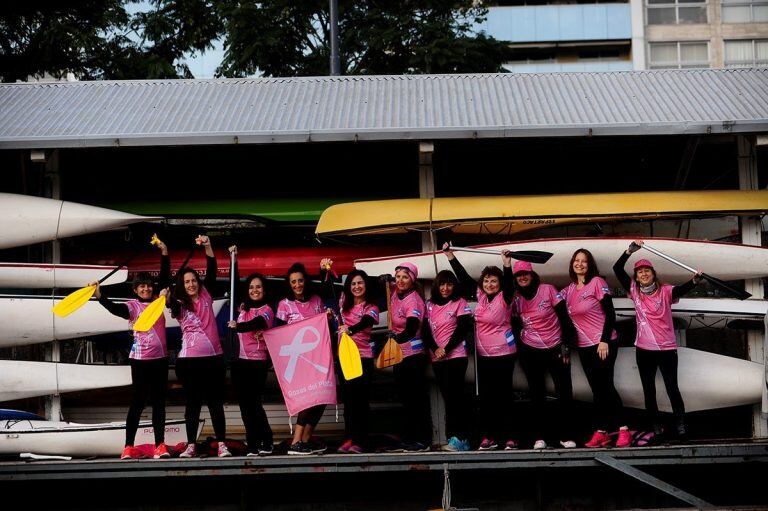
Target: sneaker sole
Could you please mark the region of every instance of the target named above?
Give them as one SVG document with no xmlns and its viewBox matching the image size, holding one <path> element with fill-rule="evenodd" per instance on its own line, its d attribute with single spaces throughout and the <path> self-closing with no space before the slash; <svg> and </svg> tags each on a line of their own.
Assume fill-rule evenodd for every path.
<svg viewBox="0 0 768 511">
<path fill-rule="evenodd" d="M 304 452 L 288 451 L 287 453 L 288 455 L 299 456 L 304 456 L 312 454 L 311 452 Z"/>
<path fill-rule="evenodd" d="M 153 459 L 165 459 L 170 458 L 170 454 L 164 454 L 162 455 L 155 455 L 154 454 Z"/>
<path fill-rule="evenodd" d="M 495 447 L 480 447 L 479 446 L 478 451 L 489 451 L 498 450 L 498 446 L 493 446 Z"/>
</svg>

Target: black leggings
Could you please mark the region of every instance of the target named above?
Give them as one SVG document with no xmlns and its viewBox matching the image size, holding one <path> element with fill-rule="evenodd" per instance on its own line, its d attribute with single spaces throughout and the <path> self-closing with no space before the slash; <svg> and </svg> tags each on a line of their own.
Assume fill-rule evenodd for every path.
<svg viewBox="0 0 768 511">
<path fill-rule="evenodd" d="M 596 415 L 593 425 L 593 430 L 614 431 L 620 426 L 624 426 L 626 421 L 623 416 L 623 404 L 614 384 L 614 369 L 619 347 L 617 341 L 608 342 L 609 352 L 605 360 L 601 360 L 597 351 L 598 345 L 578 348 L 579 358 L 592 392 L 596 411 Z"/>
<path fill-rule="evenodd" d="M 302 427 L 307 426 L 316 427 L 320 420 L 326 408 L 325 404 L 321 405 L 317 405 L 306 409 L 300 412 L 297 417 L 297 425 Z"/>
<path fill-rule="evenodd" d="M 262 403 L 262 396 L 264 391 L 269 365 L 268 361 L 236 359 L 232 364 L 231 370 L 232 379 L 246 432 L 246 441 L 250 452 L 257 452 L 259 447 L 262 443 L 273 444 L 273 433 L 269 424 L 267 416 Z"/>
<path fill-rule="evenodd" d="M 370 384 L 374 369 L 374 360 L 370 358 L 362 358 L 363 375 L 348 381 L 342 378 L 341 392 L 344 405 L 345 439 L 351 439 L 356 446 L 366 447 L 368 443 L 370 412 Z"/>
<path fill-rule="evenodd" d="M 148 396 L 151 401 L 155 446 L 164 442 L 165 422 L 166 413 L 165 406 L 168 377 L 168 357 L 159 359 L 145 360 L 130 359 L 133 393 L 132 399 L 126 420 L 126 446 L 133 446 L 141 414 L 143 412 Z"/>
<path fill-rule="evenodd" d="M 218 356 L 177 358 L 176 365 L 176 374 L 182 384 L 186 400 L 185 417 L 188 443 L 194 443 L 197 438 L 200 414 L 203 401 L 206 402 L 213 424 L 216 440 L 224 441 L 226 433 L 226 424 L 223 407 L 225 391 L 226 368 L 223 355 Z"/>
<path fill-rule="evenodd" d="M 402 440 L 408 442 L 419 442 L 431 445 L 431 425 L 430 402 L 426 384 L 426 369 L 427 359 L 425 354 L 416 354 L 405 358 L 402 362 L 394 366 L 393 370 L 398 394 L 405 413 L 401 434 Z"/>
<path fill-rule="evenodd" d="M 534 434 L 538 435 L 537 439 L 549 438 L 555 440 L 566 440 L 566 428 L 572 424 L 572 384 L 570 368 L 570 364 L 564 364 L 561 357 L 561 345 L 546 349 L 536 349 L 521 343 L 518 348 L 518 353 L 522 369 L 525 373 L 529 388 L 530 397 L 534 408 L 531 415 Z M 544 412 L 547 407 L 547 392 L 545 382 L 545 376 L 548 371 L 553 379 L 557 401 L 553 416 L 548 418 Z"/>
<path fill-rule="evenodd" d="M 467 423 L 470 416 L 469 406 L 465 393 L 465 379 L 468 362 L 467 357 L 461 357 L 448 360 L 433 362 L 432 366 L 438 386 L 445 402 L 446 426 L 446 436 L 449 438 L 453 436 L 463 440 L 468 438 L 469 430 Z"/>
<path fill-rule="evenodd" d="M 657 369 L 660 369 L 676 421 L 682 423 L 685 411 L 684 404 L 678 385 L 677 373 L 678 363 L 677 350 L 652 351 L 636 348 L 636 360 L 642 383 L 648 420 L 655 426 L 659 425 L 660 419 L 656 397 L 656 389 L 655 380 Z"/>
<path fill-rule="evenodd" d="M 512 423 L 513 395 L 512 391 L 516 354 L 494 357 L 478 356 L 477 376 L 479 388 L 480 421 L 478 431 L 480 437 L 496 440 L 502 442 L 515 436 Z"/>
</svg>

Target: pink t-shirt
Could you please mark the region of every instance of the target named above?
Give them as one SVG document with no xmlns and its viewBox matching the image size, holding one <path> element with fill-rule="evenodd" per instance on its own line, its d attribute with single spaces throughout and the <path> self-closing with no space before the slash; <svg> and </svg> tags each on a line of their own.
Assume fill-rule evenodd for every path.
<svg viewBox="0 0 768 511">
<path fill-rule="evenodd" d="M 650 296 L 641 292 L 633 278 L 630 288 L 630 297 L 634 302 L 636 313 L 637 332 L 635 346 L 642 349 L 655 351 L 672 350 L 678 349 L 674 331 L 671 306 L 679 301 L 672 298 L 673 285 L 664 285 Z"/>
<path fill-rule="evenodd" d="M 318 295 L 314 295 L 304 302 L 285 298 L 279 302 L 277 310 L 276 317 L 285 323 L 289 324 L 309 318 L 325 311 L 321 299 Z"/>
<path fill-rule="evenodd" d="M 514 354 L 517 350 L 515 337 L 511 328 L 511 316 L 514 304 L 507 304 L 501 291 L 490 300 L 484 291 L 478 287 L 477 292 L 477 305 L 474 312 L 476 324 L 476 349 L 479 356 L 493 357 Z"/>
<path fill-rule="evenodd" d="M 578 347 L 588 347 L 596 345 L 600 342 L 605 321 L 605 313 L 600 302 L 605 296 L 610 296 L 610 290 L 605 280 L 600 277 L 595 276 L 579 290 L 574 282 L 559 292 L 565 300 L 569 314 L 577 331 Z M 617 333 L 614 328 L 609 339 L 613 340 L 617 339 Z"/>
<path fill-rule="evenodd" d="M 379 318 L 379 310 L 377 306 L 364 302 L 353 306 L 347 312 L 343 308 L 343 296 L 340 300 L 340 308 L 343 324 L 347 326 L 353 326 L 359 323 L 365 316 L 369 316 L 373 318 L 374 324 L 378 324 Z M 373 327 L 369 327 L 350 336 L 358 348 L 361 358 L 373 358 L 373 351 L 374 343 L 372 340 L 372 331 Z"/>
<path fill-rule="evenodd" d="M 239 358 L 246 360 L 268 360 L 267 348 L 262 334 L 263 330 L 257 330 L 238 334 L 240 342 Z M 271 307 L 265 304 L 257 308 L 251 308 L 247 311 L 241 306 L 240 312 L 237 321 L 238 323 L 251 321 L 259 317 L 263 317 L 267 324 L 267 328 L 272 328 L 274 321 L 274 315 Z"/>
<path fill-rule="evenodd" d="M 400 300 L 396 292 L 392 294 L 389 310 L 391 315 L 392 328 L 394 332 L 399 334 L 405 330 L 407 318 L 416 317 L 422 322 L 425 314 L 425 304 L 423 300 L 416 291 L 411 291 Z M 404 357 L 424 352 L 420 329 L 413 338 L 408 342 L 400 344 Z"/>
<path fill-rule="evenodd" d="M 562 339 L 562 333 L 560 323 L 554 308 L 563 299 L 554 286 L 547 284 L 540 284 L 535 296 L 529 300 L 522 296 L 518 291 L 515 295 L 515 311 L 522 321 L 521 341 L 528 346 L 539 349 L 549 349 L 559 344 Z"/>
<path fill-rule="evenodd" d="M 193 310 L 181 308 L 181 316 L 178 320 L 182 331 L 182 348 L 177 357 L 184 358 L 203 357 L 219 355 L 223 353 L 217 329 L 216 321 L 213 309 L 213 299 L 207 290 L 203 286 L 199 293 L 197 301 L 193 303 Z"/>
<path fill-rule="evenodd" d="M 449 301 L 443 305 L 438 305 L 430 301 L 426 303 L 427 318 L 436 344 L 440 347 L 446 347 L 457 326 L 457 320 L 459 316 L 468 315 L 472 313 L 464 297 L 457 300 Z M 436 359 L 433 352 L 429 352 L 433 362 L 437 362 L 467 356 L 466 345 L 466 341 L 463 341 L 457 346 L 442 359 Z"/>
<path fill-rule="evenodd" d="M 165 316 L 161 315 L 151 328 L 146 332 L 141 332 L 133 331 L 134 341 L 130 351 L 129 358 L 140 360 L 149 360 L 167 357 L 166 330 L 166 323 Z M 125 302 L 129 312 L 129 321 L 131 328 L 139 316 L 151 302 L 142 302 L 136 299 L 132 299 Z"/>
</svg>

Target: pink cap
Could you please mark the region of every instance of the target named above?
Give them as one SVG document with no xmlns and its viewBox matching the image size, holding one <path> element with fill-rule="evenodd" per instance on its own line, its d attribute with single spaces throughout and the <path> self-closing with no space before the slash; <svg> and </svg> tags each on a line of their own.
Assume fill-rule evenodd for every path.
<svg viewBox="0 0 768 511">
<path fill-rule="evenodd" d="M 516 261 L 513 267 L 513 274 L 516 274 L 520 272 L 533 272 L 532 263 L 525 261 Z"/>
<path fill-rule="evenodd" d="M 404 270 L 408 271 L 411 275 L 413 280 L 416 280 L 418 277 L 418 270 L 416 266 L 412 263 L 408 262 L 404 262 L 397 265 L 394 271 L 400 270 Z"/>
<path fill-rule="evenodd" d="M 653 268 L 653 265 L 649 260 L 645 259 L 639 259 L 634 265 L 634 269 L 636 270 L 639 268 L 644 267 Z"/>
</svg>

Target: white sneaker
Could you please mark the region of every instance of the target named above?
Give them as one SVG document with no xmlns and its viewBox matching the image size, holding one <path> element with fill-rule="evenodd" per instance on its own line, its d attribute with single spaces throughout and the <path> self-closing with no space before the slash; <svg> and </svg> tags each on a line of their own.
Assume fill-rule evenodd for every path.
<svg viewBox="0 0 768 511">
<path fill-rule="evenodd" d="M 534 444 L 533 449 L 538 450 L 546 449 L 548 447 L 545 441 L 540 439 L 541 440 L 536 440 Z"/>
<path fill-rule="evenodd" d="M 231 453 L 224 442 L 218 442 L 218 457 L 231 457 L 232 455 Z"/>
<path fill-rule="evenodd" d="M 565 440 L 567 441 L 561 441 L 559 442 L 562 447 L 568 449 L 576 448 L 578 446 L 577 445 L 574 441 L 570 440 Z"/>
<path fill-rule="evenodd" d="M 196 456 L 196 447 L 194 443 L 188 443 L 186 449 L 178 456 L 181 458 L 192 458 Z"/>
</svg>

